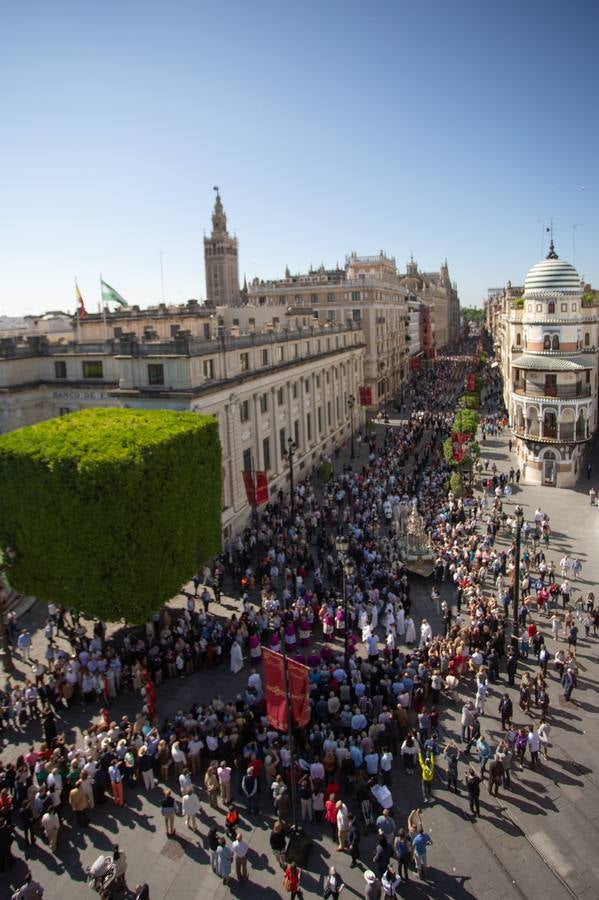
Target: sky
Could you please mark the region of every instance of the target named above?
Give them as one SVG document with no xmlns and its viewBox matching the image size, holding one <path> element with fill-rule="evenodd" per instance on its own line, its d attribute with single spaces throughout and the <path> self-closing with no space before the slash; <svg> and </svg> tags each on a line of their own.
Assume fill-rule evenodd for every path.
<svg viewBox="0 0 599 900">
<path fill-rule="evenodd" d="M 545 228 L 553 221 L 556 250 L 599 288 L 599 152 L 597 39 L 599 8 L 594 2 L 431 2 L 322 0 L 207 3 L 202 0 L 86 3 L 25 1 L 0 10 L 0 76 L 2 84 L 2 139 L 0 143 L 0 314 L 19 315 L 53 309 L 75 310 L 75 277 L 90 310 L 98 308 L 100 274 L 133 305 L 161 302 L 161 254 L 167 303 L 205 297 L 202 235 L 210 231 L 214 185 L 219 185 L 230 229 L 239 239 L 240 279 L 281 277 L 287 265 L 293 273 L 343 262 L 346 254 L 389 253 L 403 271 L 411 253 L 424 271 L 437 270 L 446 257 L 463 305 L 479 305 L 490 287 L 522 283 L 527 270 L 547 252 Z"/>
</svg>

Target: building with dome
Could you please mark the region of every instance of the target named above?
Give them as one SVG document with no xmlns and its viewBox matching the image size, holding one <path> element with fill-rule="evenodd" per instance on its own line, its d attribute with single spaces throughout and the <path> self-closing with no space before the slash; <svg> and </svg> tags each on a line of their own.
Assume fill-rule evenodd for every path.
<svg viewBox="0 0 599 900">
<path fill-rule="evenodd" d="M 587 290 L 574 266 L 558 257 L 552 239 L 547 257 L 534 265 L 527 275 L 521 295 L 509 285 L 502 295 L 493 297 L 495 315 L 487 315 L 494 323 L 494 334 L 504 377 L 504 392 L 523 479 L 526 483 L 568 487 L 575 484 L 582 470 L 585 450 L 597 426 L 597 349 L 599 345 L 596 302 L 593 293 Z"/>
</svg>

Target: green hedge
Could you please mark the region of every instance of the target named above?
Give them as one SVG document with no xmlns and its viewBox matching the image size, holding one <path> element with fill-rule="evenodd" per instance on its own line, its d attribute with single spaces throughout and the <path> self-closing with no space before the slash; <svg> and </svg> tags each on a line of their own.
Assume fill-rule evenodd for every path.
<svg viewBox="0 0 599 900">
<path fill-rule="evenodd" d="M 53 419 L 0 437 L 0 547 L 9 548 L 8 580 L 18 590 L 61 605 L 73 606 L 103 620 L 142 623 L 179 591 L 182 584 L 221 548 L 221 456 L 217 422 L 213 417 L 167 411 L 93 409 Z"/>
<path fill-rule="evenodd" d="M 456 498 L 462 497 L 463 489 L 463 485 L 462 478 L 460 474 L 455 472 L 450 476 L 449 483 L 449 488 L 454 494 Z"/>
<path fill-rule="evenodd" d="M 478 408 L 479 402 L 478 394 L 475 392 L 464 393 L 460 398 L 460 405 L 465 409 L 475 410 Z"/>
<path fill-rule="evenodd" d="M 476 433 L 479 421 L 479 415 L 473 410 L 464 409 L 458 411 L 455 416 L 451 429 L 452 431 L 463 432 L 474 436 Z"/>
</svg>

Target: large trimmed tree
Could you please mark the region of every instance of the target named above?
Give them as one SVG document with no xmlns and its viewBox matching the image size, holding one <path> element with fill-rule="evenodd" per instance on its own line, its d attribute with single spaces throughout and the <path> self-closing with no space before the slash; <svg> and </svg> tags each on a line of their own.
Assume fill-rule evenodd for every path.
<svg viewBox="0 0 599 900">
<path fill-rule="evenodd" d="M 103 620 L 142 623 L 175 594 L 197 569 L 221 550 L 221 456 L 217 422 L 213 417 L 167 411 L 97 409 L 83 411 L 24 428 L 0 437 L 0 541 L 10 584 L 20 591 L 65 606 L 72 606 Z"/>
</svg>

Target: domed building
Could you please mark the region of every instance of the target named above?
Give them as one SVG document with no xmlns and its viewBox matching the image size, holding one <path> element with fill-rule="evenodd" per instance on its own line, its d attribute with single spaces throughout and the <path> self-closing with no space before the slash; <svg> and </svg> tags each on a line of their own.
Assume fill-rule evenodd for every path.
<svg viewBox="0 0 599 900">
<path fill-rule="evenodd" d="M 597 320 L 595 307 L 583 305 L 583 284 L 574 266 L 558 258 L 552 240 L 547 257 L 532 267 L 525 279 L 522 312 L 511 319 L 513 341 L 510 363 L 510 417 L 523 479 L 527 483 L 566 487 L 574 485 L 580 475 L 586 443 L 591 439 L 597 424 Z"/>
</svg>

